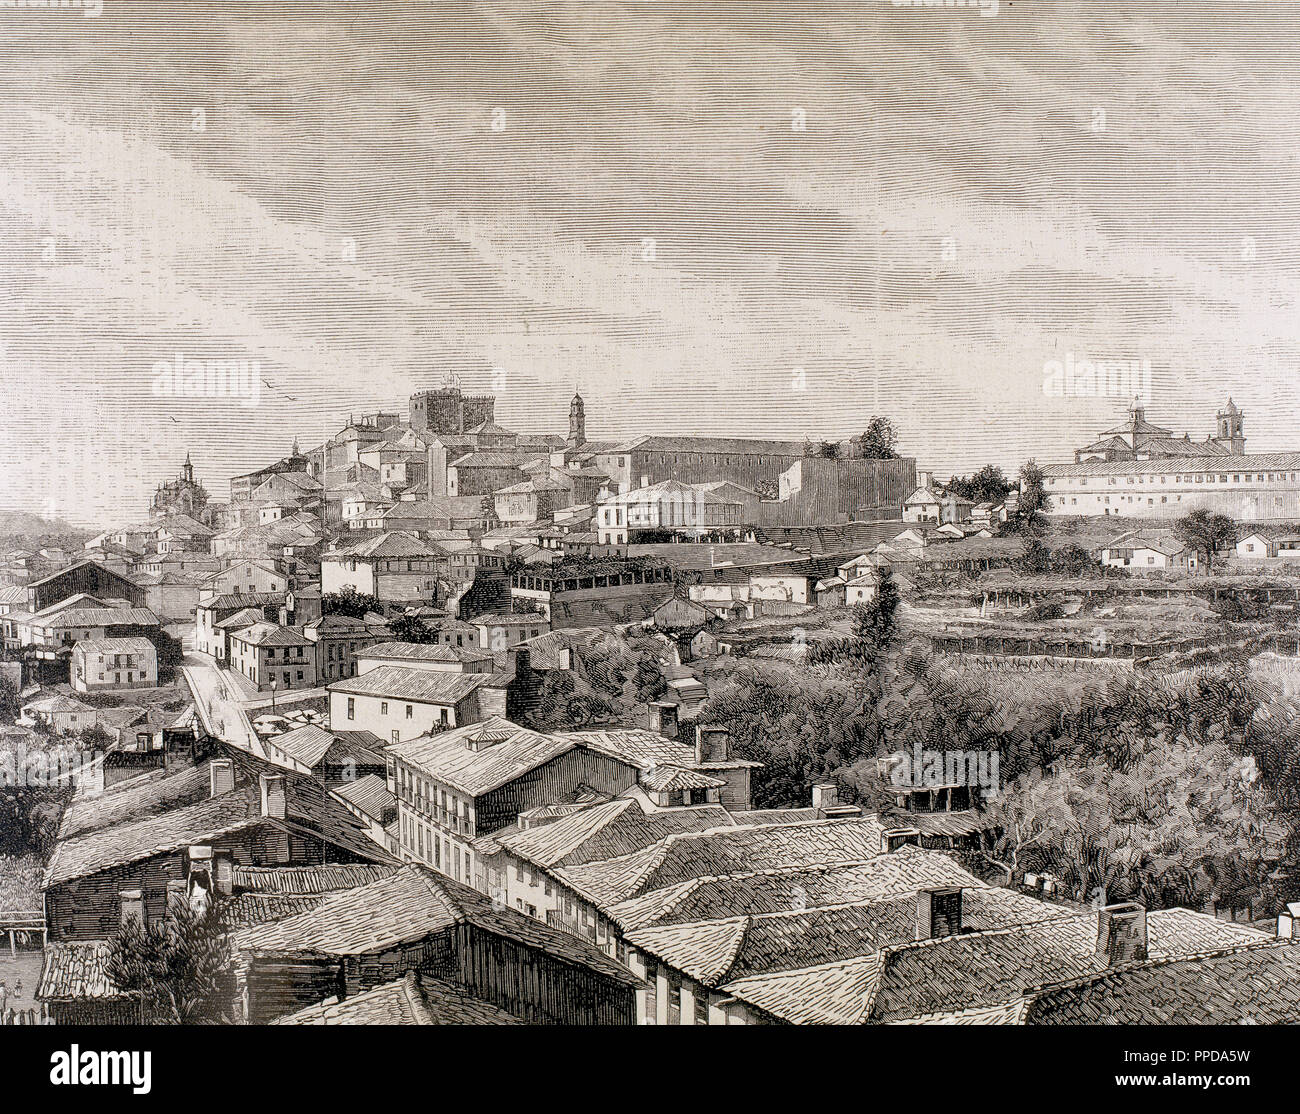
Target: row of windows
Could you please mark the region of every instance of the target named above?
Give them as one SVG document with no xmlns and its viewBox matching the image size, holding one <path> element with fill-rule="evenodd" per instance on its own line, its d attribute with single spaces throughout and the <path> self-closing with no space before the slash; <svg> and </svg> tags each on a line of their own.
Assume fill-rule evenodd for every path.
<svg viewBox="0 0 1300 1114">
<path fill-rule="evenodd" d="M 1197 473 L 1185 474 L 1150 476 L 1149 482 L 1153 484 L 1180 483 L 1216 483 L 1234 483 L 1296 482 L 1298 474 L 1294 472 L 1268 472 L 1264 473 Z M 1126 484 L 1144 484 L 1148 478 L 1144 475 L 1124 477 Z M 1085 486 L 1094 481 L 1088 477 L 1080 477 L 1076 479 L 1077 486 Z M 1121 477 L 1115 476 L 1108 476 L 1107 485 L 1115 486 Z M 1055 486 L 1058 477 L 1048 477 L 1048 486 Z M 1068 484 L 1068 477 L 1059 477 L 1063 484 Z"/>
</svg>

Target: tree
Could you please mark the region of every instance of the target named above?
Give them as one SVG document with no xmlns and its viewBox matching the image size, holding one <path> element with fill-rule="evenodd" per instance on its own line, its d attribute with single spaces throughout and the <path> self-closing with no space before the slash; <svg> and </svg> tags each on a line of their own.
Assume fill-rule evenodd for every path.
<svg viewBox="0 0 1300 1114">
<path fill-rule="evenodd" d="M 336 614 L 363 619 L 368 612 L 383 612 L 383 606 L 380 600 L 372 595 L 360 593 L 351 586 L 347 586 L 337 593 L 330 593 L 322 596 L 322 611 L 325 615 Z"/>
<path fill-rule="evenodd" d="M 9 723 L 14 722 L 19 714 L 21 701 L 18 687 L 8 674 L 0 674 L 0 722 Z"/>
<path fill-rule="evenodd" d="M 404 615 L 390 621 L 388 625 L 393 638 L 398 641 L 414 643 L 427 644 L 434 642 L 438 634 L 433 630 L 418 616 Z"/>
<path fill-rule="evenodd" d="M 889 418 L 881 416 L 871 416 L 860 442 L 862 456 L 866 459 L 895 459 L 898 436 L 896 428 Z"/>
<path fill-rule="evenodd" d="M 896 628 L 896 614 L 900 601 L 900 595 L 891 570 L 884 568 L 879 578 L 876 593 L 867 603 L 856 605 L 853 610 L 852 629 L 853 637 L 864 642 L 868 650 L 877 653 L 889 647 L 894 639 Z"/>
<path fill-rule="evenodd" d="M 658 661 L 650 653 L 644 653 L 638 660 L 633 680 L 637 702 L 647 704 L 659 700 L 667 691 L 667 684 Z"/>
<path fill-rule="evenodd" d="M 1236 543 L 1236 526 L 1232 519 L 1224 515 L 1199 509 L 1191 512 L 1176 523 L 1175 532 L 1178 539 L 1196 552 L 1202 559 L 1207 576 L 1211 571 L 1215 553 L 1226 546 Z"/>
<path fill-rule="evenodd" d="M 1033 526 L 1038 515 L 1051 509 L 1051 497 L 1046 495 L 1044 487 L 1044 475 L 1040 466 L 1031 458 L 1020 468 L 1020 494 L 1017 514 L 1020 526 L 1028 528 Z"/>
<path fill-rule="evenodd" d="M 191 1024 L 226 1020 L 221 1001 L 231 970 L 231 957 L 228 941 L 216 914 L 211 908 L 195 909 L 187 901 L 175 902 L 163 923 L 145 924 L 138 918 L 128 919 L 110 941 L 106 972 L 118 989 L 139 994 L 146 1022 L 156 1024 Z"/>
<path fill-rule="evenodd" d="M 1008 481 L 1000 467 L 989 463 L 970 477 L 955 476 L 944 487 L 945 493 L 971 499 L 977 503 L 986 502 L 994 504 L 1001 503 L 1014 485 Z"/>
</svg>

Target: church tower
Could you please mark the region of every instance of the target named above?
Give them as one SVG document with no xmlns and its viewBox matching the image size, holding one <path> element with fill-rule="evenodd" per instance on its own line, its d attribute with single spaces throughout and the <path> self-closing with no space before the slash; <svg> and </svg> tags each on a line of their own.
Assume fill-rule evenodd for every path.
<svg viewBox="0 0 1300 1114">
<path fill-rule="evenodd" d="M 586 443 L 585 428 L 585 404 L 580 394 L 576 392 L 571 403 L 569 419 L 569 434 L 567 443 L 570 448 L 576 448 Z"/>
<path fill-rule="evenodd" d="M 185 484 L 193 484 L 194 478 L 193 467 L 188 451 L 181 475 L 181 481 Z"/>
<path fill-rule="evenodd" d="M 1225 409 L 1219 411 L 1217 415 L 1217 434 L 1214 440 L 1227 449 L 1230 454 L 1238 456 L 1245 455 L 1244 413 L 1237 408 L 1230 396 Z"/>
</svg>

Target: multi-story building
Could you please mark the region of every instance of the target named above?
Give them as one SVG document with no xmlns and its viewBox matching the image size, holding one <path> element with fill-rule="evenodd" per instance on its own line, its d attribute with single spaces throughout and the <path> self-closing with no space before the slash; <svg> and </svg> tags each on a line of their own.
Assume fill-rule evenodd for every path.
<svg viewBox="0 0 1300 1114">
<path fill-rule="evenodd" d="M 477 426 L 494 421 L 495 401 L 492 396 L 464 396 L 459 387 L 453 385 L 440 388 L 415 392 L 409 398 L 409 424 L 413 430 L 438 434 L 463 434 Z"/>
<path fill-rule="evenodd" d="M 318 683 L 328 683 L 333 680 L 356 676 L 359 657 L 371 645 L 390 636 L 386 626 L 339 614 L 324 615 L 304 625 L 302 631 L 305 638 L 315 645 L 315 670 Z"/>
<path fill-rule="evenodd" d="M 301 633 L 293 629 L 266 622 L 258 622 L 229 634 L 229 666 L 249 679 L 260 690 L 282 690 L 313 688 L 316 684 L 315 645 Z"/>
<path fill-rule="evenodd" d="M 110 691 L 123 689 L 156 687 L 158 683 L 158 665 L 156 648 L 148 638 L 138 637 L 92 639 L 82 640 L 73 646 L 71 662 L 71 683 L 74 690 L 80 692 Z"/>
<path fill-rule="evenodd" d="M 1300 452 L 1254 453 L 1245 452 L 1244 415 L 1231 400 L 1217 415 L 1217 434 L 1202 441 L 1174 437 L 1170 431 L 1147 422 L 1142 407 L 1133 407 L 1129 424 L 1106 432 L 1098 441 L 1075 451 L 1075 463 L 1043 466 L 1044 492 L 1050 500 L 1045 513 L 1055 516 L 1114 516 L 1156 518 L 1184 517 L 1194 509 L 1220 513 L 1239 521 L 1283 520 L 1300 518 Z"/>
<path fill-rule="evenodd" d="M 437 596 L 439 578 L 446 578 L 448 571 L 447 555 L 439 547 L 402 532 L 387 532 L 359 544 L 324 554 L 321 563 L 321 585 L 323 594 L 332 594 L 349 587 L 360 593 L 388 601 L 434 600 Z"/>
<path fill-rule="evenodd" d="M 671 565 L 638 558 L 609 557 L 588 559 L 566 558 L 548 568 L 534 565 L 511 575 L 511 596 L 525 607 L 533 607 L 555 629 L 578 626 L 605 625 L 648 618 L 655 608 L 673 593 L 674 574 Z"/>
<path fill-rule="evenodd" d="M 576 793 L 594 792 L 612 796 L 636 784 L 638 767 L 621 757 L 589 747 L 576 737 L 536 733 L 497 716 L 480 723 L 404 741 L 388 746 L 388 786 L 398 799 L 401 854 L 485 892 L 487 885 L 475 840 L 514 823 L 521 813 Z"/>
<path fill-rule="evenodd" d="M 523 686 L 517 680 L 518 668 L 510 673 L 447 671 L 432 670 L 415 665 L 379 664 L 352 677 L 328 684 L 330 727 L 335 730 L 366 730 L 387 742 L 404 741 L 427 733 L 443 731 L 515 711 L 511 704 L 512 690 L 519 692 Z"/>
</svg>

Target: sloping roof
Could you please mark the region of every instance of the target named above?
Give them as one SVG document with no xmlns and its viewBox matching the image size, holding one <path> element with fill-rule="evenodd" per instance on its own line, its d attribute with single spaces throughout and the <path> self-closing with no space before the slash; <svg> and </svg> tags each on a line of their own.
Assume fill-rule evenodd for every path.
<svg viewBox="0 0 1300 1114">
<path fill-rule="evenodd" d="M 310 724 L 274 737 L 272 744 L 309 768 L 314 768 L 324 757 L 335 742 L 334 736 L 327 730 L 314 724 Z"/>
<path fill-rule="evenodd" d="M 672 834 L 703 831 L 734 824 L 730 814 L 721 805 L 708 805 L 646 813 L 636 799 L 628 797 L 594 805 L 557 821 L 497 838 L 499 843 L 517 856 L 544 868 L 572 866 L 619 857 L 647 847 Z"/>
<path fill-rule="evenodd" d="M 571 750 L 579 744 L 567 736 L 549 735 L 526 729 L 497 715 L 485 721 L 445 732 L 388 745 L 387 753 L 414 764 L 434 778 L 471 795 L 486 793 Z M 477 749 L 471 749 L 469 743 L 477 738 L 482 741 Z M 458 674 L 427 674 L 457 678 Z"/>
<path fill-rule="evenodd" d="M 101 654 L 148 654 L 156 652 L 153 643 L 143 636 L 85 639 L 74 644 L 74 652 Z"/>
<path fill-rule="evenodd" d="M 128 864 L 189 845 L 205 843 L 251 825 L 266 822 L 241 788 L 220 796 L 158 814 L 131 820 L 58 842 L 46 868 L 45 888 L 115 866 Z"/>
<path fill-rule="evenodd" d="M 261 621 L 231 633 L 231 638 L 249 645 L 260 646 L 301 646 L 309 644 L 309 640 L 293 629 L 265 621 Z"/>
<path fill-rule="evenodd" d="M 265 622 L 265 617 L 261 609 L 250 607 L 239 610 L 225 619 L 213 624 L 216 628 L 226 630 L 240 630 L 253 625 Z"/>
<path fill-rule="evenodd" d="M 694 771 L 664 765 L 657 767 L 642 780 L 645 787 L 653 791 L 671 791 L 687 789 L 707 789 L 724 787 L 727 783 L 723 780 Z"/>
<path fill-rule="evenodd" d="M 80 785 L 65 810 L 59 827 L 59 839 L 65 840 L 96 830 L 157 814 L 167 810 L 194 804 L 207 798 L 210 791 L 210 762 L 176 771 L 153 770 L 98 792 Z"/>
<path fill-rule="evenodd" d="M 393 866 L 374 864 L 319 864 L 310 866 L 266 867 L 235 866 L 232 875 L 233 889 L 278 894 L 317 894 L 364 885 L 390 875 L 397 869 Z"/>
<path fill-rule="evenodd" d="M 35 997 L 43 1001 L 63 1001 L 83 999 L 109 1000 L 127 998 L 133 996 L 119 989 L 109 978 L 106 969 L 111 950 L 110 942 L 104 940 L 85 941 L 52 941 L 47 943 L 44 950 L 44 965 Z"/>
<path fill-rule="evenodd" d="M 890 1021 L 1001 1004 L 1020 997 L 1043 981 L 1045 971 L 1067 979 L 1098 973 L 1103 963 L 1096 956 L 1096 924 L 1092 917 L 1075 917 L 997 931 L 942 937 L 886 949 L 863 1016 L 868 1021 Z M 1192 953 L 1266 940 L 1267 936 L 1255 930 L 1220 922 L 1209 916 L 1176 909 L 1147 913 L 1148 955 L 1154 959 L 1180 953 Z"/>
<path fill-rule="evenodd" d="M 373 774 L 369 774 L 352 782 L 347 782 L 333 788 L 333 792 L 357 808 L 368 816 L 380 820 L 397 806 L 397 797 L 387 789 L 385 779 Z"/>
<path fill-rule="evenodd" d="M 471 997 L 453 984 L 414 972 L 408 972 L 403 978 L 344 999 L 331 998 L 270 1022 L 275 1025 L 509 1025 L 522 1023 L 518 1018 L 484 1001 Z"/>
<path fill-rule="evenodd" d="M 1055 464 L 1042 466 L 1046 477 L 1077 477 L 1119 475 L 1176 474 L 1180 472 L 1253 473 L 1274 470 L 1300 470 L 1300 453 L 1294 452 L 1234 455 L 1217 455 L 1209 459 L 1192 461 L 1163 458 L 1139 461 L 1096 462 L 1079 464 Z"/>
<path fill-rule="evenodd" d="M 416 864 L 406 864 L 391 875 L 361 886 L 331 894 L 313 909 L 298 916 L 234 934 L 232 942 L 235 951 L 259 956 L 320 955 L 362 955 L 418 941 L 464 922 L 628 984 L 640 982 L 629 971 L 586 940 L 506 908 L 498 908 L 483 894 Z"/>
<path fill-rule="evenodd" d="M 34 617 L 33 625 L 51 628 L 86 628 L 128 626 L 161 626 L 161 619 L 149 608 L 128 607 L 124 608 L 74 608 L 61 611 L 47 617 L 40 614 Z"/>
<path fill-rule="evenodd" d="M 1264 944 L 1208 955 L 1143 962 L 1044 988 L 1033 994 L 1020 1018 L 1025 1024 L 1068 1025 L 1101 1024 L 1154 1025 L 1293 1024 L 1300 1020 L 1300 950 L 1289 941 L 1271 941 Z"/>
<path fill-rule="evenodd" d="M 398 531 L 389 531 L 332 554 L 326 554 L 326 560 L 338 557 L 376 559 L 380 558 L 427 557 L 440 555 L 441 550 L 409 534 Z M 399 505 L 392 510 L 398 510 Z"/>
<path fill-rule="evenodd" d="M 469 648 L 453 647 L 436 643 L 416 643 L 396 641 L 387 641 L 373 644 L 359 649 L 355 655 L 358 659 L 402 661 L 427 661 L 453 663 L 491 658 L 492 654 L 474 647 Z"/>
<path fill-rule="evenodd" d="M 330 683 L 326 686 L 329 691 L 441 704 L 456 704 L 482 686 L 499 687 L 502 683 L 502 675 L 491 673 L 463 673 L 448 671 L 434 671 L 390 665 L 382 665 L 356 676 Z"/>
<path fill-rule="evenodd" d="M 720 875 L 784 866 L 795 867 L 817 862 L 825 864 L 859 862 L 880 853 L 884 826 L 873 816 L 845 820 L 756 827 L 732 827 L 696 834 L 672 835 L 643 850 L 617 858 L 555 871 L 561 880 L 605 908 L 636 895 L 703 876 Z"/>
</svg>

